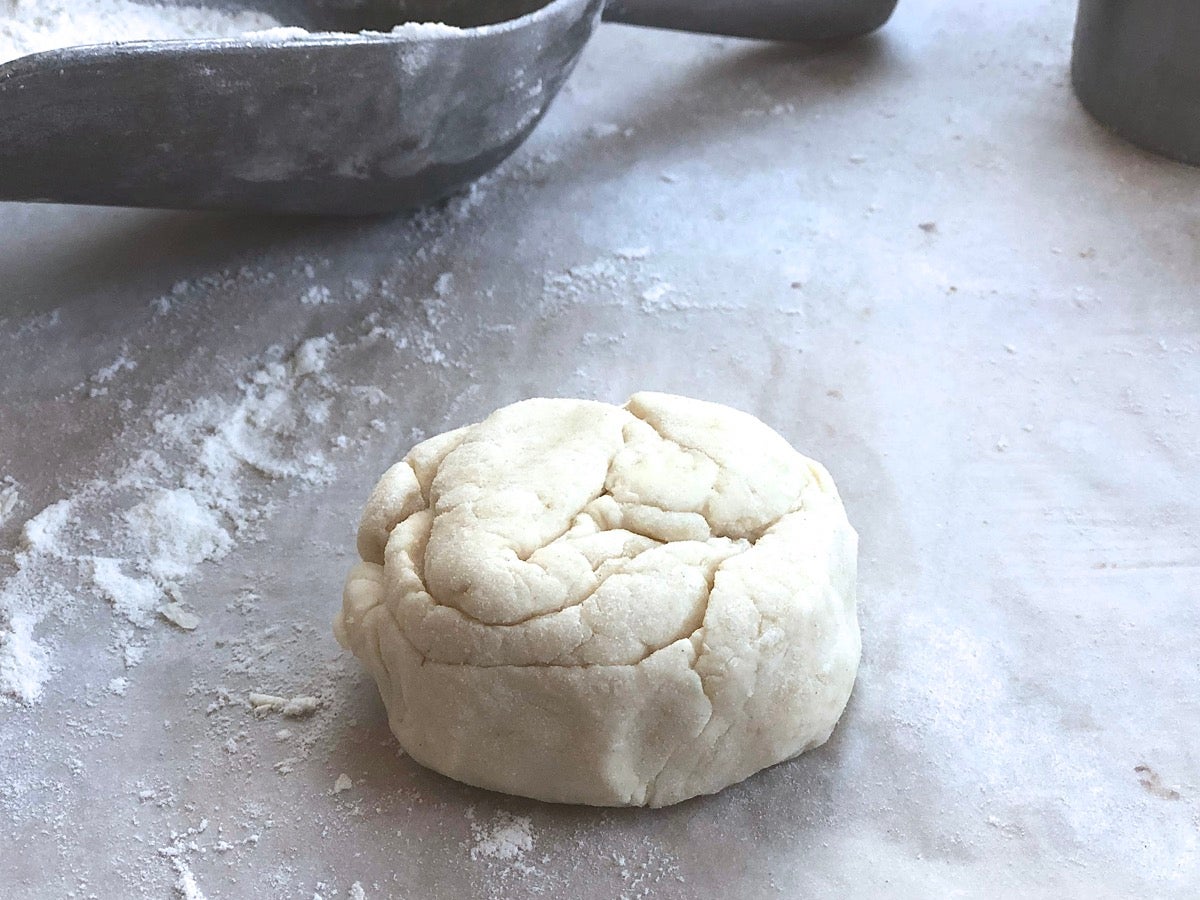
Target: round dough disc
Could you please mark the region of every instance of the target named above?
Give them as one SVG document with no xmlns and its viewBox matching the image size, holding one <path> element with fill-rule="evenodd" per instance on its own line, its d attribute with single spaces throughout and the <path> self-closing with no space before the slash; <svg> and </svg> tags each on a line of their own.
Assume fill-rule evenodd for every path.
<svg viewBox="0 0 1200 900">
<path fill-rule="evenodd" d="M 829 473 L 753 416 L 720 405 L 669 395 L 641 392 L 621 407 L 590 401 L 533 399 L 498 410 L 481 423 L 425 440 L 385 474 L 368 501 L 357 540 L 361 559 L 347 579 L 334 634 L 374 674 L 398 740 L 415 760 L 454 779 L 489 789 L 550 801 L 609 806 L 663 806 L 715 791 L 826 742 L 849 698 L 861 653 L 855 594 L 857 541 Z"/>
</svg>

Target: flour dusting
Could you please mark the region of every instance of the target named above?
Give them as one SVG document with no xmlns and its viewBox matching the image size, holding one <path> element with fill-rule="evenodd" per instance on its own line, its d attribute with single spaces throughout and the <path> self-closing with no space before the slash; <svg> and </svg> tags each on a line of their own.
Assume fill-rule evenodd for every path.
<svg viewBox="0 0 1200 900">
<path fill-rule="evenodd" d="M 136 626 L 147 627 L 153 619 L 153 611 L 161 596 L 161 590 L 151 580 L 131 577 L 121 571 L 121 560 L 107 557 L 92 557 L 92 581 L 102 596 L 109 601 L 116 613 Z"/>
<path fill-rule="evenodd" d="M 146 573 L 160 583 L 170 583 L 187 577 L 201 562 L 219 559 L 230 550 L 233 540 L 218 510 L 210 501 L 211 493 L 179 488 L 154 490 L 149 497 L 126 512 L 124 516 L 131 542 L 140 543 L 141 556 Z"/>
<path fill-rule="evenodd" d="M 324 285 L 309 285 L 301 295 L 300 300 L 302 304 L 310 306 L 316 306 L 330 304 L 334 302 L 330 289 Z"/>
<path fill-rule="evenodd" d="M 474 860 L 484 859 L 510 863 L 520 862 L 534 846 L 534 835 L 529 817 L 518 817 L 506 812 L 500 812 L 489 824 L 483 825 L 472 822 L 472 829 L 474 844 L 469 851 Z"/>
<path fill-rule="evenodd" d="M 38 611 L 13 612 L 5 610 L 3 605 L 8 598 L 5 594 L 0 594 L 0 672 L 0 695 L 6 695 L 27 703 L 35 701 L 41 696 L 44 684 L 52 672 L 47 648 L 35 638 L 34 631 L 41 618 Z"/>
<path fill-rule="evenodd" d="M 177 874 L 174 888 L 178 896 L 184 900 L 206 900 L 205 896 L 198 886 L 190 866 L 183 860 L 177 858 L 172 861 Z"/>
<path fill-rule="evenodd" d="M 56 550 L 59 536 L 73 514 L 70 500 L 62 499 L 51 504 L 23 524 L 23 536 L 27 550 L 33 554 L 53 554 Z"/>
<path fill-rule="evenodd" d="M 19 485 L 11 476 L 5 476 L 0 482 L 0 528 L 5 525 L 20 504 Z"/>
<path fill-rule="evenodd" d="M 289 354 L 281 347 L 270 348 L 260 366 L 242 381 L 235 397 L 207 396 L 158 417 L 140 455 L 123 465 L 114 478 L 89 480 L 23 523 L 24 549 L 14 556 L 16 570 L 0 586 L 0 696 L 35 702 L 51 672 L 49 647 L 36 639 L 36 629 L 52 608 L 70 608 L 80 578 L 124 620 L 137 628 L 149 627 L 157 611 L 186 631 L 197 623 L 192 614 L 168 608 L 200 565 L 223 557 L 268 514 L 255 499 L 265 482 L 276 481 L 315 484 L 327 479 L 331 467 L 318 432 L 328 418 L 338 388 L 324 368 L 337 349 L 329 335 L 303 341 Z M 117 528 L 81 528 L 82 522 L 117 522 Z M 125 646 L 134 638 L 127 635 L 116 647 L 128 659 Z"/>
<path fill-rule="evenodd" d="M 199 846 L 196 840 L 208 830 L 209 824 L 208 819 L 202 819 L 197 826 L 180 833 L 173 833 L 171 843 L 167 846 L 158 848 L 159 855 L 169 859 L 176 874 L 176 878 L 172 885 L 177 896 L 182 900 L 206 900 L 205 894 L 200 889 L 187 859 L 190 853 L 204 852 L 205 848 Z"/>
<path fill-rule="evenodd" d="M 94 384 L 103 385 L 111 381 L 124 371 L 132 371 L 136 369 L 137 362 L 127 357 L 124 352 L 110 364 L 99 369 L 90 379 Z"/>
</svg>

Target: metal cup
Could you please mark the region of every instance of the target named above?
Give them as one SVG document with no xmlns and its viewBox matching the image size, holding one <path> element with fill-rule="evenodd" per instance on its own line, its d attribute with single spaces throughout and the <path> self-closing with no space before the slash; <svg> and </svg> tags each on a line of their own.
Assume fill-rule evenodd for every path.
<svg viewBox="0 0 1200 900">
<path fill-rule="evenodd" d="M 1072 62 L 1072 81 L 1079 100 L 1095 118 L 1121 136 L 1142 147 L 1193 165 L 1200 165 L 1200 3 L 1195 0 L 1080 0 Z"/>
</svg>

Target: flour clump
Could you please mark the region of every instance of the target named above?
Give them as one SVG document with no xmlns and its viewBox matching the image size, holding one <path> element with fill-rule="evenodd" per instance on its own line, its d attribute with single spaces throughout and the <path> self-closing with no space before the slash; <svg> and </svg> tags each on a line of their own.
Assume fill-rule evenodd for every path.
<svg viewBox="0 0 1200 900">
<path fill-rule="evenodd" d="M 590 401 L 535 399 L 505 407 L 478 424 L 423 441 L 384 475 L 368 501 L 357 539 L 361 560 L 348 576 L 334 634 L 371 670 L 386 704 L 392 729 L 412 758 L 445 775 L 481 787 L 550 801 L 602 805 L 662 806 L 716 791 L 827 741 L 848 700 L 861 654 L 855 595 L 857 541 L 830 475 L 759 420 L 725 406 L 663 394 L 641 393 L 621 407 Z"/>
</svg>

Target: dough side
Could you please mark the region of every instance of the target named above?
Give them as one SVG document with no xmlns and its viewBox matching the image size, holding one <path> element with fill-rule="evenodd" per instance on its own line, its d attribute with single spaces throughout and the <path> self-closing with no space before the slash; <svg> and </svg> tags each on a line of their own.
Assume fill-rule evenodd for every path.
<svg viewBox="0 0 1200 900">
<path fill-rule="evenodd" d="M 551 801 L 607 806 L 663 806 L 720 789 L 825 742 L 848 701 L 861 655 L 855 596 L 857 541 L 830 475 L 754 417 L 713 403 L 643 392 L 622 407 L 582 400 L 530 400 L 500 409 L 481 423 L 427 440 L 385 473 L 368 501 L 357 540 L 362 561 L 349 574 L 333 631 L 376 678 L 396 737 L 415 760 L 447 776 L 488 789 Z"/>
</svg>

